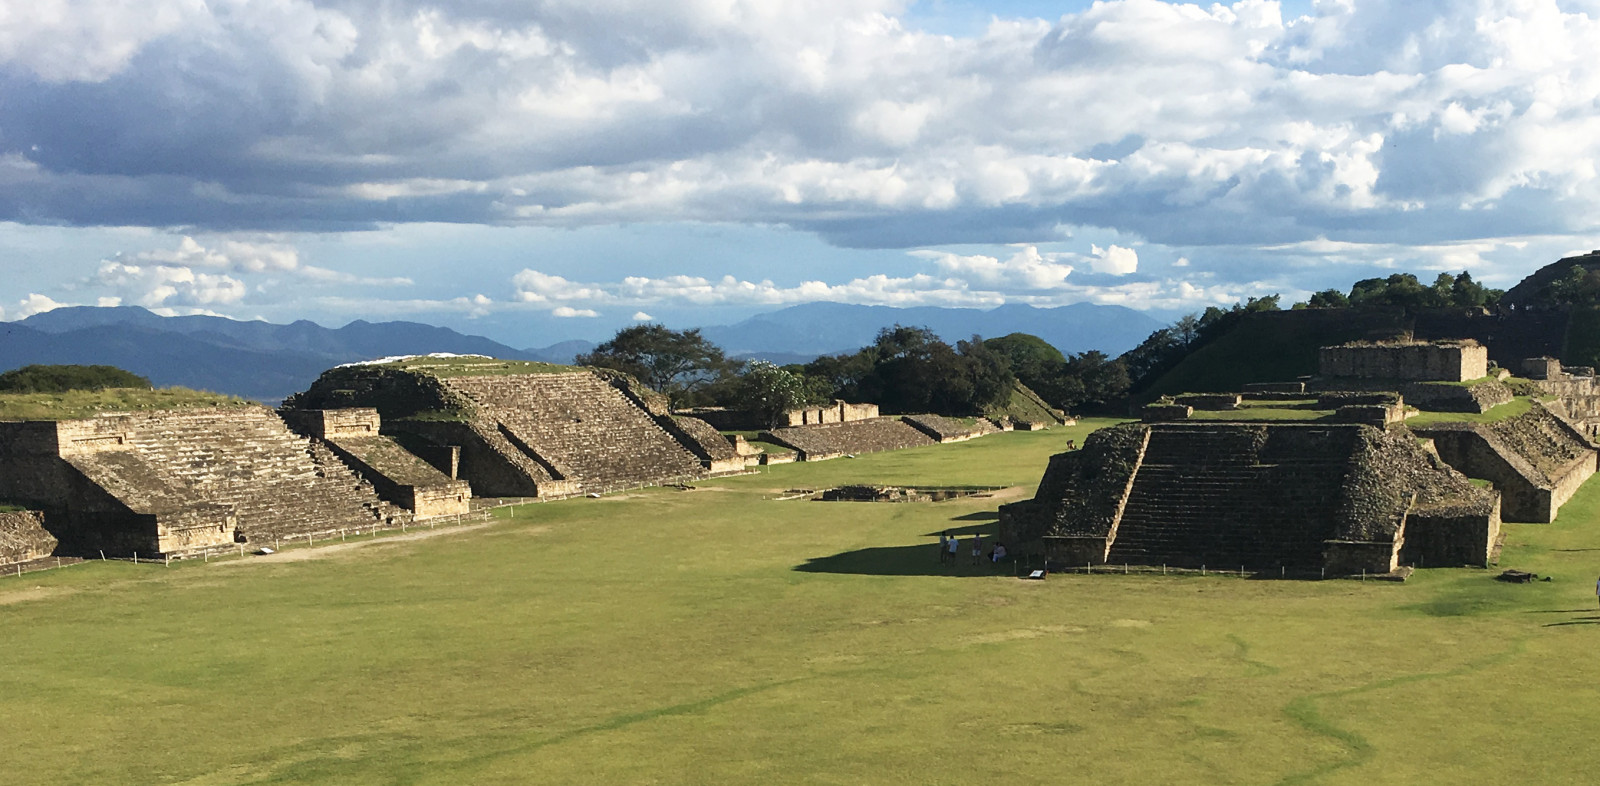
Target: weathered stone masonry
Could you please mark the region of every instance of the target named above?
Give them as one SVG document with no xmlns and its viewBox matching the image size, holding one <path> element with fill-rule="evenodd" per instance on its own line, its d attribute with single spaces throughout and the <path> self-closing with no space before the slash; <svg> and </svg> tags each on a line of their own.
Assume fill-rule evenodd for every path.
<svg viewBox="0 0 1600 786">
<path fill-rule="evenodd" d="M 466 481 L 457 479 L 435 467 L 405 449 L 389 437 L 380 434 L 381 419 L 374 408 L 353 408 L 338 410 L 293 410 L 282 413 L 289 424 L 297 431 L 321 442 L 371 484 L 382 498 L 411 511 L 415 518 L 423 519 L 470 514 L 471 489 Z"/>
<path fill-rule="evenodd" d="M 1000 538 L 1026 553 L 1043 554 L 1065 564 L 1128 564 L 1261 569 L 1284 568 L 1385 573 L 1407 558 L 1430 565 L 1485 564 L 1499 532 L 1498 495 L 1477 488 L 1416 445 L 1409 436 L 1363 425 L 1162 423 L 1125 425 L 1095 432 L 1080 450 L 1053 456 L 1034 499 L 1001 507 Z"/>
<path fill-rule="evenodd" d="M 379 499 L 370 486 L 322 446 L 291 433 L 276 414 L 263 406 L 220 409 L 194 409 L 103 415 L 79 421 L 0 423 L 0 496 L 41 508 L 63 555 L 181 555 L 231 547 L 237 541 L 269 542 L 274 538 L 358 529 L 410 516 Z"/>
</svg>

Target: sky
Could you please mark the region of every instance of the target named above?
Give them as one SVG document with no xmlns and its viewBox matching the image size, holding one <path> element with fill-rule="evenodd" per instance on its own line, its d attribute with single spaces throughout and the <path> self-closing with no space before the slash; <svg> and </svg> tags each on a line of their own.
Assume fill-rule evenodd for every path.
<svg viewBox="0 0 1600 786">
<path fill-rule="evenodd" d="M 422 320 L 532 348 L 574 338 L 600 340 L 633 321 L 712 326 L 807 301 L 972 307 L 1087 302 L 1135 307 L 1161 319 L 1276 292 L 1287 303 L 1370 276 L 1462 271 L 1500 288 L 1561 257 L 1600 245 L 1600 0 L 1250 0 L 1209 6 L 1142 0 L 1047 2 L 1040 0 L 452 0 L 0 0 L 0 319 L 13 320 L 63 305 L 140 305 L 165 314 L 203 313 L 275 321 Z"/>
</svg>

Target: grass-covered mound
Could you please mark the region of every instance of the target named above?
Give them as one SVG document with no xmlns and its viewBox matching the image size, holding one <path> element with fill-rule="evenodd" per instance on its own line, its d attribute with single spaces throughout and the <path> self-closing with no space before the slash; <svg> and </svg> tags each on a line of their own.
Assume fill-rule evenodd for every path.
<svg viewBox="0 0 1600 786">
<path fill-rule="evenodd" d="M 1060 422 L 1060 413 L 1024 384 L 1019 381 L 1014 383 L 1010 394 L 1003 405 L 991 409 L 983 414 L 995 419 L 1006 417 L 1018 422 L 1033 422 L 1056 423 Z"/>
<path fill-rule="evenodd" d="M 1146 575 L 1054 575 L 1044 582 L 1013 579 L 1011 567 L 941 566 L 933 552 L 938 532 L 992 532 L 996 504 L 1030 494 L 1050 453 L 1088 432 L 1082 426 L 809 464 L 671 489 L 525 506 L 483 528 L 287 552 L 280 557 L 157 566 L 103 562 L 0 581 L 0 716 L 7 719 L 0 769 L 31 783 L 950 783 L 1056 784 L 1077 776 L 1104 783 L 1588 783 L 1600 779 L 1600 757 L 1588 756 L 1595 700 L 1593 555 L 1600 546 L 1600 483 L 1583 488 L 1553 525 L 1508 525 L 1504 565 L 1555 576 L 1551 583 L 1502 584 L 1487 570 L 1427 569 L 1403 584 Z M 1023 486 L 1027 490 L 930 504 L 851 504 L 775 500 L 784 490 L 850 484 Z"/>
<path fill-rule="evenodd" d="M 206 407 L 241 407 L 253 404 L 243 398 L 177 387 L 156 389 L 144 388 L 113 388 L 101 390 L 77 390 L 58 393 L 0 393 L 0 420 L 66 420 L 90 417 L 103 413 Z"/>
</svg>

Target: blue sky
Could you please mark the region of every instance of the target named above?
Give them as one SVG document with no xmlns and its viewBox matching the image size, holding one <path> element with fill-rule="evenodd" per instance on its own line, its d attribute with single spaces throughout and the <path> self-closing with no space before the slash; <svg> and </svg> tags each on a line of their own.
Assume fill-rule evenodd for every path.
<svg viewBox="0 0 1600 786">
<path fill-rule="evenodd" d="M 897 306 L 1118 303 L 1164 318 L 1275 291 L 1289 300 L 1376 274 L 1464 270 L 1501 287 L 1563 255 L 1600 246 L 1600 20 L 1600 0 L 1329 0 L 1192 5 L 1143 0 L 1082 3 L 861 0 L 552 0 L 537 4 L 463 0 L 442 6 L 408 0 L 156 0 L 124 6 L 79 0 L 0 0 L 0 316 L 12 320 L 65 304 L 116 304 L 278 321 L 422 320 L 533 347 L 571 338 L 600 339 L 633 320 L 714 325 L 813 299 Z"/>
</svg>

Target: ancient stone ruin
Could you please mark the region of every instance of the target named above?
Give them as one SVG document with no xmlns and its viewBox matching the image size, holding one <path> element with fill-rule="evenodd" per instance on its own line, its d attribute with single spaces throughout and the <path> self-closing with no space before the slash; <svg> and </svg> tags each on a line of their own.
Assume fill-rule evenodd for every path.
<svg viewBox="0 0 1600 786">
<path fill-rule="evenodd" d="M 1080 450 L 1054 455 L 1033 499 L 1000 507 L 1000 539 L 1022 553 L 1040 554 L 1065 565 L 1126 564 L 1228 569 L 1390 573 L 1399 565 L 1483 565 L 1489 561 L 1501 526 L 1499 494 L 1476 486 L 1418 445 L 1410 435 L 1364 425 L 1249 423 L 1152 423 L 1122 425 L 1093 433 Z"/>
<path fill-rule="evenodd" d="M 625 375 L 595 370 L 484 359 L 483 363 L 456 363 L 441 367 L 409 361 L 330 369 L 309 390 L 286 401 L 286 409 L 373 408 L 381 415 L 383 430 L 406 448 L 423 456 L 449 454 L 457 457 L 457 470 L 478 495 L 553 498 L 692 479 L 716 472 L 743 471 L 744 460 L 704 422 L 671 416 L 664 398 Z"/>
<path fill-rule="evenodd" d="M 1559 509 L 1596 470 L 1596 454 L 1580 431 L 1535 401 L 1527 413 L 1489 423 L 1437 423 L 1412 429 L 1417 435 L 1431 440 L 1440 458 L 1466 475 L 1491 481 L 1503 494 L 1502 513 L 1505 521 L 1546 523 L 1554 520 Z"/>
<path fill-rule="evenodd" d="M 382 498 L 411 512 L 417 520 L 470 514 L 471 489 L 468 483 L 455 477 L 459 464 L 458 451 L 441 451 L 437 456 L 444 468 L 437 468 L 403 448 L 391 438 L 380 434 L 380 416 L 375 408 L 352 408 L 337 410 L 301 410 L 284 412 L 285 419 L 295 431 L 319 441 L 372 485 Z"/>
<path fill-rule="evenodd" d="M 410 518 L 410 514 L 380 499 L 372 487 L 321 444 L 290 432 L 274 411 L 253 405 L 103 414 L 73 421 L 0 422 L 0 497 L 44 510 L 46 525 L 59 542 L 59 553 L 82 556 L 178 556 L 234 547 L 236 542 L 271 543 L 274 539 L 364 529 Z"/>
</svg>

